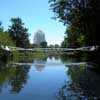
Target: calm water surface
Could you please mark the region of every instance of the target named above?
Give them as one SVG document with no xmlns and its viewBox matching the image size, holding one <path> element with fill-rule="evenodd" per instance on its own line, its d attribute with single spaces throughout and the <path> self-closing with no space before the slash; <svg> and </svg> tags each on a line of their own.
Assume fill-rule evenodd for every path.
<svg viewBox="0 0 100 100">
<path fill-rule="evenodd" d="M 33 60 L 33 63 L 22 63 L 8 64 L 1 63 L 0 68 L 0 100 L 100 100 L 100 75 L 89 69 L 84 65 L 78 64 L 74 65 L 73 62 L 75 63 L 76 61 L 75 59 L 67 60 L 66 61 L 63 59 L 58 57 L 58 58 L 53 57 L 51 58 L 47 57 L 49 58 L 37 58 Z M 68 62 L 68 66 L 67 64 Z"/>
</svg>

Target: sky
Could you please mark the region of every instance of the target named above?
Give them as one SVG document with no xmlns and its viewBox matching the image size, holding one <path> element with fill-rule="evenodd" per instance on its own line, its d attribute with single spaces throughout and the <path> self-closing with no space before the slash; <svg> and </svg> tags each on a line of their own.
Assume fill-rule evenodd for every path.
<svg viewBox="0 0 100 100">
<path fill-rule="evenodd" d="M 35 32 L 39 31 L 37 30 L 42 30 L 45 34 L 46 40 L 48 43 L 48 45 L 53 44 L 59 44 L 63 41 L 64 37 L 65 27 L 63 24 L 63 23 L 60 22 L 52 19 L 51 17 L 54 17 L 54 12 L 53 14 L 52 10 L 48 10 L 50 9 L 48 2 L 48 0 L 0 0 L 0 21 L 2 22 L 2 26 L 3 25 L 5 30 L 7 30 L 9 25 L 11 25 L 10 20 L 11 18 L 20 17 L 23 21 L 25 23 L 25 27 L 29 28 L 28 29 L 29 34 L 30 32 L 30 42 L 33 43 L 33 39 Z"/>
</svg>

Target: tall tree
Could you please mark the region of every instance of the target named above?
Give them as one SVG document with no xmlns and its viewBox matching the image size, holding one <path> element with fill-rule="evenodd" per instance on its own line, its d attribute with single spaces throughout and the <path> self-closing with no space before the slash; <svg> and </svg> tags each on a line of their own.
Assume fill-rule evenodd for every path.
<svg viewBox="0 0 100 100">
<path fill-rule="evenodd" d="M 29 38 L 28 29 L 24 27 L 24 23 L 22 22 L 21 18 L 17 17 L 19 18 L 13 18 L 10 20 L 12 24 L 13 25 L 9 26 L 9 29 L 8 29 L 16 43 L 16 46 L 21 47 L 27 48 L 29 45 Z"/>
<path fill-rule="evenodd" d="M 64 23 L 64 25 L 68 24 L 72 30 L 72 27 L 75 27 L 75 32 L 71 33 L 67 33 L 73 35 L 77 33 L 78 35 L 79 33 L 79 36 L 77 36 L 79 42 L 80 40 L 79 38 L 83 39 L 84 36 L 85 38 L 86 44 L 89 45 L 100 45 L 100 39 L 97 37 L 99 37 L 98 30 L 99 32 L 100 20 L 100 0 L 50 0 L 49 3 L 50 1 L 50 6 L 55 14 L 55 18 L 59 18 L 60 21 Z M 76 32 L 76 29 L 77 30 L 79 31 Z M 81 36 L 82 34 L 82 38 Z M 69 36 L 68 38 L 70 38 Z M 73 42 L 75 42 L 74 40 Z"/>
</svg>

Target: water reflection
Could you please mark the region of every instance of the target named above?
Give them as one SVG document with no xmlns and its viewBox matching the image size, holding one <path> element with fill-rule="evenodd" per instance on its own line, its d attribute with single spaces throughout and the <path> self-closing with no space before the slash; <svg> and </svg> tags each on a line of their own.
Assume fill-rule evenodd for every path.
<svg viewBox="0 0 100 100">
<path fill-rule="evenodd" d="M 0 68 L 0 92 L 2 92 L 4 87 L 7 86 L 11 87 L 10 88 L 10 92 L 13 93 L 19 93 L 24 86 L 27 82 L 29 69 L 30 69 L 30 66 L 24 66 L 12 65 L 1 63 Z"/>
<path fill-rule="evenodd" d="M 20 92 L 23 87 L 24 89 L 24 85 L 27 83 L 29 68 L 30 70 L 30 66 L 16 66 L 16 69 L 14 77 L 11 79 L 9 83 L 10 83 L 11 87 L 11 92 L 14 93 L 19 93 Z"/>
<path fill-rule="evenodd" d="M 42 72 L 40 71 L 44 70 L 47 59 L 48 58 L 41 58 L 43 59 L 39 58 L 35 58 L 37 59 L 34 59 L 34 65 L 37 71 Z"/>
<path fill-rule="evenodd" d="M 65 73 L 68 73 L 66 74 L 70 76 L 70 80 L 64 83 L 66 84 L 62 86 L 59 91 L 57 96 L 58 100 L 99 100 L 100 98 L 100 75 L 99 75 L 95 72 L 91 70 L 84 66 L 65 66 L 69 68 L 68 70 L 69 71 Z"/>
<path fill-rule="evenodd" d="M 100 98 L 100 75 L 93 70 L 84 65 L 73 65 L 73 64 L 68 66 L 68 65 L 65 66 L 64 64 L 68 63 L 88 61 L 83 58 L 77 58 L 69 56 L 49 56 L 51 57 L 38 58 L 34 58 L 33 60 L 33 64 L 32 66 L 25 63 L 19 64 L 10 64 L 0 63 L 0 94 L 4 93 L 6 94 L 10 94 L 14 96 L 15 99 L 17 97 L 12 94 L 18 94 L 19 98 L 15 100 L 22 100 L 22 96 L 24 100 L 29 100 L 25 97 L 32 97 L 30 100 L 33 100 L 33 98 L 36 100 L 99 100 Z M 2 100 L 8 99 L 4 96 L 0 96 L 0 97 L 4 98 Z M 12 100 L 10 99 L 9 99 L 7 100 Z"/>
</svg>

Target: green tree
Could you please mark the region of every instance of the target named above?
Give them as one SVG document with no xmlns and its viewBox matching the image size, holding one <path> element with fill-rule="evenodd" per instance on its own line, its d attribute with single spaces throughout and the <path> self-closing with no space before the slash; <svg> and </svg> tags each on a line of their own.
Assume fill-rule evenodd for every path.
<svg viewBox="0 0 100 100">
<path fill-rule="evenodd" d="M 10 46 L 15 46 L 15 43 L 10 35 L 10 34 L 11 33 L 7 32 L 0 31 L 0 45 L 2 45 L 7 46 L 5 45 Z"/>
<path fill-rule="evenodd" d="M 98 0 L 50 0 L 49 3 L 50 1 L 50 6 L 53 11 L 55 14 L 55 18 L 58 18 L 62 23 L 63 21 L 64 25 L 68 25 L 71 27 L 69 28 L 68 28 L 68 40 L 72 39 L 72 41 L 75 35 L 75 41 L 72 42 L 76 42 L 75 44 L 80 45 L 81 44 L 83 45 L 85 43 L 85 45 L 100 45 L 100 41 L 98 31 L 99 31 L 100 21 L 100 1 Z M 69 31 L 70 30 L 72 30 L 73 31 L 73 27 L 74 27 L 74 32 L 70 32 Z M 79 42 L 83 42 L 83 39 L 85 39 L 85 42 L 84 43 L 80 43 Z M 81 38 L 81 41 L 80 40 L 79 38 Z M 77 44 L 77 43 L 79 43 L 80 44 Z M 82 34 L 82 38 L 81 36 Z"/>
<path fill-rule="evenodd" d="M 50 43 L 49 48 L 54 48 L 55 46 L 51 44 Z"/>
<path fill-rule="evenodd" d="M 21 18 L 17 17 L 19 18 L 13 18 L 10 20 L 12 24 L 13 25 L 9 26 L 9 29 L 8 29 L 11 34 L 11 36 L 13 37 L 13 41 L 14 39 L 16 43 L 16 46 L 21 47 L 27 48 L 29 45 L 29 38 L 28 29 L 24 27 L 24 23 L 22 22 Z"/>
<path fill-rule="evenodd" d="M 68 40 L 69 39 L 65 37 L 63 42 L 61 43 L 61 47 L 64 48 L 68 47 L 69 45 Z"/>
<path fill-rule="evenodd" d="M 39 45 L 37 44 L 32 44 L 32 47 L 35 48 L 39 48 Z"/>
<path fill-rule="evenodd" d="M 55 48 L 59 48 L 60 46 L 57 44 L 55 44 Z"/>
<path fill-rule="evenodd" d="M 11 55 L 15 55 L 18 53 L 14 52 L 9 52 L 5 50 L 2 49 L 2 47 L 7 46 L 15 46 L 15 43 L 10 35 L 10 33 L 8 32 L 0 31 L 0 59 L 1 61 L 5 61 L 5 62 L 11 58 Z M 14 57 L 15 56 L 13 56 L 13 57 Z"/>
<path fill-rule="evenodd" d="M 42 48 L 46 48 L 47 46 L 47 42 L 45 41 L 43 42 L 41 42 L 40 45 Z"/>
</svg>

